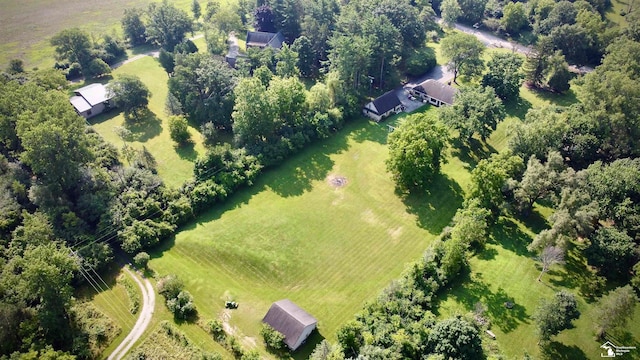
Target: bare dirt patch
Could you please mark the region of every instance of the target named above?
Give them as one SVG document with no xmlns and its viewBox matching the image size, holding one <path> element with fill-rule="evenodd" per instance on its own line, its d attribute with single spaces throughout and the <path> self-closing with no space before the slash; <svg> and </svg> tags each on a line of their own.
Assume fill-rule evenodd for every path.
<svg viewBox="0 0 640 360">
<path fill-rule="evenodd" d="M 345 186 L 348 182 L 347 178 L 343 176 L 332 174 L 327 177 L 327 181 L 332 187 L 336 188 L 340 188 Z"/>
</svg>

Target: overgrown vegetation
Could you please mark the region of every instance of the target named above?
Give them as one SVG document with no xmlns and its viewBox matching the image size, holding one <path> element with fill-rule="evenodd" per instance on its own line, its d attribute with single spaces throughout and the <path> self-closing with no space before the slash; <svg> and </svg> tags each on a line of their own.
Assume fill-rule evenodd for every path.
<svg viewBox="0 0 640 360">
<path fill-rule="evenodd" d="M 140 295 L 136 286 L 131 280 L 128 276 L 123 273 L 117 279 L 118 284 L 122 285 L 125 289 L 129 300 L 129 311 L 133 314 L 137 314 L 140 308 Z"/>
</svg>

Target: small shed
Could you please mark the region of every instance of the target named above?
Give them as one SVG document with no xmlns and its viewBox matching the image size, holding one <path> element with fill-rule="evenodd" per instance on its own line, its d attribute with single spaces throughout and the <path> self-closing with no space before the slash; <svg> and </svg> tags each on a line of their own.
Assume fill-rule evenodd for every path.
<svg viewBox="0 0 640 360">
<path fill-rule="evenodd" d="M 394 89 L 384 94 L 365 105 L 363 109 L 363 114 L 378 122 L 391 115 L 399 113 L 403 110 L 403 106 Z"/>
<path fill-rule="evenodd" d="M 281 32 L 273 33 L 268 32 L 252 31 L 247 31 L 246 44 L 247 49 L 251 47 L 257 47 L 262 49 L 266 47 L 270 47 L 276 49 L 281 49 L 285 39 Z"/>
<path fill-rule="evenodd" d="M 70 101 L 77 113 L 87 119 L 97 115 L 108 109 L 110 105 L 109 102 L 113 97 L 110 93 L 105 85 L 98 83 L 94 83 L 78 89 L 74 91 L 75 95 L 70 98 Z"/>
<path fill-rule="evenodd" d="M 299 348 L 302 344 L 316 327 L 317 321 L 314 317 L 288 299 L 284 299 L 273 303 L 262 321 L 284 335 L 286 345 L 293 351 Z"/>
<path fill-rule="evenodd" d="M 409 92 L 414 96 L 424 101 L 436 106 L 447 105 L 452 105 L 458 90 L 451 86 L 437 81 L 433 79 L 429 79 L 409 89 Z"/>
</svg>

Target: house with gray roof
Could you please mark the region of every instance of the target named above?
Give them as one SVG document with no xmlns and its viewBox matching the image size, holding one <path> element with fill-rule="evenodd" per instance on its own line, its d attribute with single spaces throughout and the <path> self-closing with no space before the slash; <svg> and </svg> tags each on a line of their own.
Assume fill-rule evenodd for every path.
<svg viewBox="0 0 640 360">
<path fill-rule="evenodd" d="M 435 106 L 448 105 L 452 105 L 456 94 L 458 90 L 451 86 L 437 81 L 433 79 L 429 79 L 409 89 L 411 95 L 421 99 L 423 102 L 427 102 Z"/>
<path fill-rule="evenodd" d="M 262 48 L 270 47 L 276 49 L 281 49 L 285 39 L 281 32 L 273 33 L 268 32 L 252 31 L 248 31 L 246 39 L 246 48 L 255 47 Z"/>
<path fill-rule="evenodd" d="M 363 109 L 363 114 L 377 122 L 379 122 L 387 117 L 400 112 L 403 110 L 403 106 L 394 89 L 384 94 L 365 105 Z"/>
<path fill-rule="evenodd" d="M 284 343 L 293 351 L 299 348 L 316 327 L 317 321 L 314 317 L 288 299 L 284 299 L 273 303 L 262 321 L 270 326 L 277 331 L 284 335 L 285 338 Z"/>
<path fill-rule="evenodd" d="M 109 101 L 114 97 L 110 93 L 105 85 L 98 83 L 94 83 L 78 89 L 74 91 L 75 95 L 70 98 L 70 101 L 77 113 L 87 119 L 99 114 L 110 108 Z"/>
</svg>

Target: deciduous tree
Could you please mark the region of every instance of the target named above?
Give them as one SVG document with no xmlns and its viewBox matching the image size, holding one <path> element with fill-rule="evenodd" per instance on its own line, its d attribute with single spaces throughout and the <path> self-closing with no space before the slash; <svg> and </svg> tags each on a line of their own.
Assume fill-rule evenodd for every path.
<svg viewBox="0 0 640 360">
<path fill-rule="evenodd" d="M 441 51 L 447 62 L 449 69 L 454 72 L 454 83 L 459 74 L 471 77 L 480 74 L 484 67 L 484 63 L 481 56 L 486 47 L 473 35 L 462 33 L 454 33 L 444 38 L 441 43 Z"/>
<path fill-rule="evenodd" d="M 389 137 L 389 157 L 386 162 L 388 170 L 392 173 L 398 187 L 402 189 L 423 188 L 439 173 L 441 163 L 445 161 L 444 151 L 448 145 L 449 140 L 448 131 L 436 118 L 426 114 L 418 114 L 408 117 Z"/>
<path fill-rule="evenodd" d="M 179 115 L 169 117 L 169 128 L 171 139 L 180 145 L 187 143 L 190 139 L 190 134 L 188 130 L 188 123 L 186 117 Z"/>
<path fill-rule="evenodd" d="M 447 26 L 452 27 L 460 16 L 462 16 L 462 11 L 459 4 L 457 0 L 443 0 L 440 6 L 441 15 L 444 22 Z"/>
<path fill-rule="evenodd" d="M 519 2 L 509 2 L 504 6 L 503 11 L 503 16 L 500 20 L 501 25 L 505 28 L 506 31 L 511 33 L 515 35 L 524 27 L 528 25 L 528 19 L 526 13 L 524 4 Z"/>
<path fill-rule="evenodd" d="M 457 317 L 438 322 L 430 332 L 428 342 L 429 346 L 433 353 L 438 354 L 442 354 L 445 358 L 460 359 L 473 359 L 482 357 L 482 352 L 481 339 L 477 329 L 472 324 L 461 318 Z"/>
<path fill-rule="evenodd" d="M 497 218 L 502 208 L 505 198 L 504 190 L 507 180 L 515 176 L 520 172 L 523 166 L 523 160 L 519 156 L 513 155 L 509 152 L 501 152 L 503 153 L 493 154 L 490 158 L 481 160 L 476 166 L 471 173 L 471 184 L 467 199 L 478 199 L 481 207 L 488 209 L 492 212 L 493 217 Z"/>
<path fill-rule="evenodd" d="M 148 8 L 147 13 L 149 19 L 146 28 L 148 39 L 160 46 L 168 51 L 173 51 L 174 47 L 185 39 L 187 33 L 193 30 L 193 24 L 191 19 L 185 11 L 176 8 L 174 5 L 165 2 L 163 3 L 151 3 Z"/>
<path fill-rule="evenodd" d="M 469 141 L 477 132 L 483 141 L 489 137 L 496 128 L 498 123 L 502 121 L 506 115 L 501 100 L 497 98 L 494 90 L 490 87 L 464 87 L 456 96 L 454 104 L 443 108 L 439 116 L 444 123 L 459 131 L 460 138 Z"/>
<path fill-rule="evenodd" d="M 77 28 L 72 28 L 70 29 L 66 29 L 55 35 L 51 38 L 50 43 L 55 47 L 56 55 L 56 59 L 61 60 L 65 60 L 71 63 L 78 63 L 84 71 L 89 65 L 93 57 L 91 52 L 92 48 L 92 43 L 87 33 Z"/>
<path fill-rule="evenodd" d="M 573 294 L 563 290 L 554 294 L 554 298 L 550 300 L 543 299 L 535 312 L 534 317 L 537 329 L 540 339 L 539 343 L 546 343 L 551 337 L 556 335 L 561 331 L 570 327 L 572 320 L 576 319 L 581 315 L 577 308 L 577 303 Z"/>
<path fill-rule="evenodd" d="M 633 313 L 638 299 L 631 286 L 627 285 L 616 289 L 605 296 L 598 302 L 596 313 L 596 335 L 601 339 L 609 331 L 623 327 L 628 323 L 629 319 L 633 319 Z"/>
<path fill-rule="evenodd" d="M 147 110 L 148 103 L 151 93 L 145 84 L 135 75 L 121 74 L 115 80 L 108 85 L 109 91 L 113 96 L 112 101 L 114 105 L 122 109 L 125 119 L 127 120 L 131 119 L 136 121 L 140 120 Z"/>
<path fill-rule="evenodd" d="M 226 63 L 217 58 L 212 58 L 208 54 L 192 54 L 177 56 L 173 75 L 169 80 L 169 91 L 180 101 L 183 110 L 190 120 L 200 124 L 211 121 L 218 127 L 229 130 L 231 123 L 231 113 L 233 105 L 233 91 L 236 81 L 233 72 Z"/>
<path fill-rule="evenodd" d="M 129 42 L 134 46 L 143 44 L 147 42 L 146 35 L 146 28 L 142 20 L 143 11 L 139 9 L 134 8 L 124 9 L 124 15 L 121 21 L 122 28 L 125 35 Z"/>
<path fill-rule="evenodd" d="M 483 76 L 482 85 L 492 87 L 499 98 L 505 101 L 513 101 L 519 97 L 519 92 L 524 76 L 521 67 L 523 63 L 523 59 L 519 55 L 512 53 L 495 53 L 487 64 L 488 72 Z"/>
</svg>

